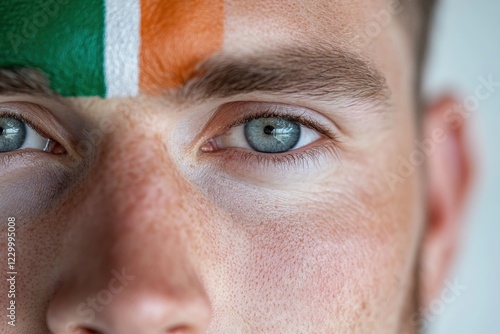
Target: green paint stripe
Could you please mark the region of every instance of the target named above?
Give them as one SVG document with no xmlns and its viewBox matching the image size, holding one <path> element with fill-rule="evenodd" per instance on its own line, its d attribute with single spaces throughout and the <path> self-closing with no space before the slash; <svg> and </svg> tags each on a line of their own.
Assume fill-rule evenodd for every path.
<svg viewBox="0 0 500 334">
<path fill-rule="evenodd" d="M 103 0 L 0 0 L 0 68 L 13 67 L 31 67 L 40 69 L 47 75 L 50 80 L 52 88 L 64 96 L 106 96 L 106 91 L 104 73 L 104 44 L 105 6 Z"/>
</svg>

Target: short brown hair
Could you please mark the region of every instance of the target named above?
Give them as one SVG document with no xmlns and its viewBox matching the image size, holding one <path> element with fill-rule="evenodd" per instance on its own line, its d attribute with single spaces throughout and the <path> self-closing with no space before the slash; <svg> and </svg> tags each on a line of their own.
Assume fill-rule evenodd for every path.
<svg viewBox="0 0 500 334">
<path fill-rule="evenodd" d="M 419 35 L 417 41 L 417 49 L 419 53 L 418 58 L 422 62 L 425 57 L 426 52 L 429 38 L 429 34 L 431 26 L 431 23 L 437 0 L 420 0 L 418 2 L 420 9 L 420 28 Z"/>
<path fill-rule="evenodd" d="M 431 28 L 433 15 L 436 6 L 437 0 L 397 0 L 402 2 L 403 10 L 401 13 L 400 18 L 404 27 L 408 30 L 409 37 L 414 41 L 414 45 L 416 64 L 416 84 L 418 92 L 417 96 L 420 95 L 423 67 L 425 61 Z"/>
</svg>

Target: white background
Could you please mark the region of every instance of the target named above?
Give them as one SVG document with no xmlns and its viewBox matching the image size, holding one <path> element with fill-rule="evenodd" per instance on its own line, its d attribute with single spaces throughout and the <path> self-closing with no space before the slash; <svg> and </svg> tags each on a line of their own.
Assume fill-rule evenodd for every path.
<svg viewBox="0 0 500 334">
<path fill-rule="evenodd" d="M 476 188 L 465 224 L 461 251 L 457 262 L 449 280 L 456 280 L 465 287 L 453 302 L 443 303 L 444 307 L 438 310 L 436 317 L 429 317 L 430 334 L 500 334 L 500 87 L 497 87 L 491 97 L 480 103 L 479 109 L 470 119 L 476 136 L 479 183 Z M 433 37 L 426 74 L 425 90 L 430 96 L 440 92 L 452 90 L 461 94 L 462 98 L 474 94 L 474 90 L 480 83 L 478 78 L 492 75 L 494 81 L 500 82 L 500 0 L 442 0 L 435 18 Z"/>
</svg>

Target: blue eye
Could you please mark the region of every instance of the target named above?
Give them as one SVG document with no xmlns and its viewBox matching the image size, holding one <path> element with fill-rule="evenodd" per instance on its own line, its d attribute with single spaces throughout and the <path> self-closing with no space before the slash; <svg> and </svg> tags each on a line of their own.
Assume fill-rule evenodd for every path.
<svg viewBox="0 0 500 334">
<path fill-rule="evenodd" d="M 5 117 L 0 117 L 0 153 L 12 152 L 17 150 L 30 148 L 40 150 L 46 150 L 50 140 L 42 136 L 24 122 L 13 118 Z"/>
<path fill-rule="evenodd" d="M 0 152 L 7 152 L 16 150 L 21 148 L 26 138 L 26 125 L 22 122 L 15 119 L 9 118 L 0 118 Z"/>
<path fill-rule="evenodd" d="M 316 131 L 298 122 L 279 117 L 259 117 L 232 128 L 226 133 L 215 138 L 210 141 L 212 148 L 216 150 L 234 147 L 243 148 L 261 153 L 276 154 L 287 152 L 306 146 L 320 139 L 321 135 Z"/>
<path fill-rule="evenodd" d="M 289 151 L 296 146 L 300 139 L 301 135 L 301 127 L 298 123 L 280 118 L 272 117 L 267 118 L 259 118 L 251 121 L 244 124 L 244 132 L 245 138 L 249 145 L 256 151 L 264 153 L 280 153 Z"/>
</svg>

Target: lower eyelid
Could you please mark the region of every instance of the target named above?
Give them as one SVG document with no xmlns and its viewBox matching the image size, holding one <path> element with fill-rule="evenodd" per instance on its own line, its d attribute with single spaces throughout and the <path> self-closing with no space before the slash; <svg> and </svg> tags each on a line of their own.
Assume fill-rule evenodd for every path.
<svg viewBox="0 0 500 334">
<path fill-rule="evenodd" d="M 316 165 L 316 167 L 321 167 L 323 161 L 333 159 L 341 165 L 341 149 L 337 143 L 328 138 L 323 138 L 301 148 L 291 151 L 275 154 L 261 153 L 241 148 L 226 148 L 209 153 L 208 156 L 212 159 L 216 159 L 216 163 L 220 163 L 221 168 L 231 169 L 235 170 L 240 169 L 247 169 L 251 172 L 255 172 L 255 166 L 281 171 L 295 171 L 308 168 L 312 165 Z"/>
</svg>

